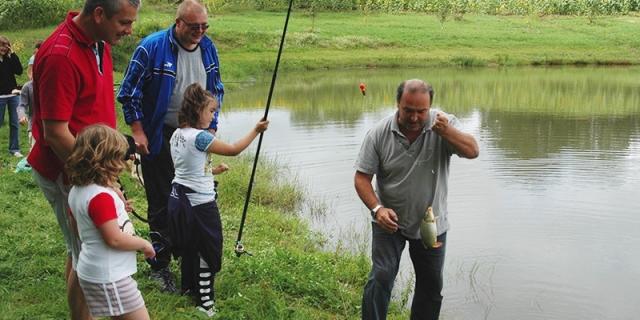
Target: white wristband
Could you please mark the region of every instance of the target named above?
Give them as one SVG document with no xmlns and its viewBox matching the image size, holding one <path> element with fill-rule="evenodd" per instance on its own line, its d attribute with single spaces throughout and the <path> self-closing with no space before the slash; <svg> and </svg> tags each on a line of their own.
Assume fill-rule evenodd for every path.
<svg viewBox="0 0 640 320">
<path fill-rule="evenodd" d="M 381 204 L 376 205 L 374 208 L 373 207 L 370 211 L 371 216 L 373 220 L 375 220 L 376 214 L 379 209 L 383 207 Z"/>
</svg>

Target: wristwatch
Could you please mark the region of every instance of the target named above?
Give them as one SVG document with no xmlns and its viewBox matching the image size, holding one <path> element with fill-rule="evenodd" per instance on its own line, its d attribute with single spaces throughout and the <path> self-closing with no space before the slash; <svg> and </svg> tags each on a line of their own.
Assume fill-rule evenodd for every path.
<svg viewBox="0 0 640 320">
<path fill-rule="evenodd" d="M 379 209 L 383 207 L 381 204 L 376 205 L 374 208 L 373 207 L 370 211 L 371 216 L 373 220 L 376 220 L 376 214 Z"/>
</svg>

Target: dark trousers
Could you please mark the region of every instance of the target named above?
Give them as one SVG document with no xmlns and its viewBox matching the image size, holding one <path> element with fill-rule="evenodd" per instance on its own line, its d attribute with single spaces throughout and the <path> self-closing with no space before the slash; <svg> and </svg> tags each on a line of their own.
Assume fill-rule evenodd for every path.
<svg viewBox="0 0 640 320">
<path fill-rule="evenodd" d="M 200 264 L 200 257 L 206 262 L 209 270 L 212 273 L 211 280 L 212 282 L 216 274 L 221 268 L 223 243 L 222 226 L 219 211 L 216 202 L 210 202 L 193 207 L 193 216 L 190 239 L 191 245 L 186 247 L 181 258 L 181 287 L 183 291 L 195 290 L 197 287 L 198 275 L 201 271 Z M 210 297 L 214 297 L 213 290 Z"/>
<path fill-rule="evenodd" d="M 148 206 L 148 217 L 151 240 L 157 252 L 155 262 L 151 263 L 152 270 L 158 270 L 168 266 L 171 258 L 172 250 L 168 236 L 167 205 L 171 188 L 171 183 L 174 177 L 174 167 L 170 152 L 170 146 L 169 142 L 175 128 L 165 126 L 163 130 L 163 142 L 159 154 L 153 158 L 142 157 L 141 164 L 145 190 Z"/>
<path fill-rule="evenodd" d="M 168 201 L 169 223 L 170 234 L 173 241 L 175 253 L 181 257 L 181 287 L 183 292 L 197 293 L 198 283 L 201 279 L 199 274 L 203 272 L 210 272 L 212 282 L 216 273 L 220 271 L 221 267 L 223 239 L 221 219 L 217 205 L 215 201 L 192 206 L 188 198 L 188 194 L 193 192 L 190 188 L 174 183 L 172 187 L 172 191 Z M 200 259 L 206 262 L 207 266 L 203 268 L 200 264 Z M 213 297 L 213 290 L 209 296 Z"/>
<path fill-rule="evenodd" d="M 0 98 L 0 127 L 2 127 L 4 122 L 5 108 L 7 109 L 9 116 L 10 133 L 9 142 L 9 153 L 20 152 L 19 141 L 19 121 L 17 112 L 17 108 L 19 104 L 20 96 L 10 96 L 12 97 Z"/>
<path fill-rule="evenodd" d="M 441 247 L 434 249 L 425 249 L 420 240 L 408 239 L 402 235 L 399 231 L 392 234 L 385 231 L 376 224 L 372 222 L 372 269 L 364 289 L 362 304 L 362 320 L 379 319 L 386 319 L 393 286 L 398 272 L 401 256 L 407 241 L 409 242 L 409 250 L 414 269 L 416 280 L 411 310 L 411 320 L 438 319 L 440 312 L 443 297 L 441 294 L 443 286 L 443 271 L 446 243 L 446 233 L 438 236 L 438 241 L 443 243 Z"/>
</svg>

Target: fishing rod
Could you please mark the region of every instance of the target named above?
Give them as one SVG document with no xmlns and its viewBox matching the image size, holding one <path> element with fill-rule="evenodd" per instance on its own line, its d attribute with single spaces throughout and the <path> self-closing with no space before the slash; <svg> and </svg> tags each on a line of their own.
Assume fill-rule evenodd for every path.
<svg viewBox="0 0 640 320">
<path fill-rule="evenodd" d="M 251 194 L 255 176 L 257 165 L 259 155 L 264 133 L 263 131 L 260 135 L 249 184 L 245 200 L 241 222 L 235 247 L 235 252 L 238 258 L 239 257 L 244 254 L 251 256 L 251 254 L 245 250 L 241 240 L 245 222 L 246 221 L 247 211 Z M 273 93 L 275 85 L 280 61 L 291 12 L 293 0 L 290 0 L 283 30 L 273 74 L 269 92 L 264 115 L 263 120 L 267 119 Z"/>
</svg>

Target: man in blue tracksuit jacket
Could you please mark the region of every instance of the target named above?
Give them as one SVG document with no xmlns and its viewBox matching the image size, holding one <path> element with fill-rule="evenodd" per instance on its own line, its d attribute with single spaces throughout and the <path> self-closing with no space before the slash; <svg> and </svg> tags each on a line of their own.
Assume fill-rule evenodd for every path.
<svg viewBox="0 0 640 320">
<path fill-rule="evenodd" d="M 171 256 L 170 239 L 167 238 L 167 203 L 174 174 L 174 168 L 170 153 L 169 140 L 177 125 L 177 114 L 182 102 L 184 90 L 191 83 L 198 82 L 217 98 L 221 107 L 224 89 L 220 76 L 220 68 L 217 50 L 212 40 L 204 34 L 208 28 L 206 8 L 196 0 L 185 0 L 178 6 L 175 24 L 169 28 L 152 34 L 143 39 L 134 52 L 119 91 L 117 99 L 123 106 L 124 119 L 131 128 L 138 152 L 142 155 L 141 163 L 148 206 L 148 214 L 151 239 L 157 252 L 156 260 L 151 262 L 152 277 L 161 284 L 163 291 L 176 292 L 175 283 L 168 267 Z M 216 131 L 218 122 L 218 110 L 208 129 Z"/>
</svg>

